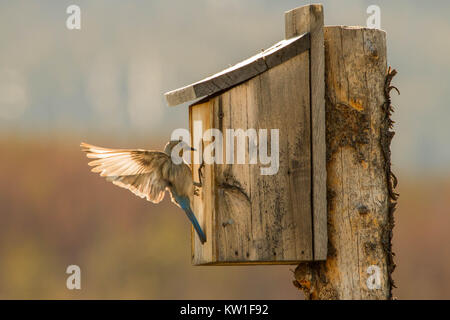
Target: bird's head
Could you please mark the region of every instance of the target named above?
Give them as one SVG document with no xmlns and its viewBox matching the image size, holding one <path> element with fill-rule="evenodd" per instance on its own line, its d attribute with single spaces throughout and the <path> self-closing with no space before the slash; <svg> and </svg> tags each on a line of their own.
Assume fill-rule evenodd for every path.
<svg viewBox="0 0 450 320">
<path fill-rule="evenodd" d="M 172 155 L 172 151 L 178 152 L 178 154 L 181 158 L 183 156 L 183 152 L 188 151 L 195 151 L 195 149 L 190 146 L 182 140 L 170 140 L 166 145 L 163 152 L 170 156 Z"/>
</svg>

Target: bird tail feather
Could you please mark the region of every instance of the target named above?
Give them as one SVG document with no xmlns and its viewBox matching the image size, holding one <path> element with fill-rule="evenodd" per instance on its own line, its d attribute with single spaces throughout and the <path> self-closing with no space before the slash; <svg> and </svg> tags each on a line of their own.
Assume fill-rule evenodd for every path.
<svg viewBox="0 0 450 320">
<path fill-rule="evenodd" d="M 184 210 L 188 218 L 191 222 L 199 237 L 202 243 L 202 244 L 206 242 L 206 236 L 200 226 L 194 214 L 189 206 L 185 209 Z"/>
</svg>

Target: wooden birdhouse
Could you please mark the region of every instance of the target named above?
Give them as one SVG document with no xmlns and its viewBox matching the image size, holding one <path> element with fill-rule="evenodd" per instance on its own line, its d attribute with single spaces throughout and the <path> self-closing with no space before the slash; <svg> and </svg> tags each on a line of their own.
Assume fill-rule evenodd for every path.
<svg viewBox="0 0 450 320">
<path fill-rule="evenodd" d="M 324 57 L 323 10 L 321 5 L 312 5 L 298 8 L 285 13 L 285 39 L 252 57 L 201 81 L 167 93 L 166 98 L 170 106 L 196 99 L 202 99 L 189 106 L 189 117 L 192 146 L 198 149 L 198 157 L 203 157 L 203 165 L 195 162 L 196 155 L 192 156 L 193 179 L 202 183 L 191 205 L 196 216 L 207 237 L 206 243 L 202 244 L 193 231 L 192 236 L 192 259 L 194 265 L 287 264 L 295 264 L 302 261 L 325 260 L 327 253 L 327 224 L 325 146 Z M 245 140 L 245 149 L 236 147 Z M 213 162 L 204 155 L 208 152 L 212 155 Z M 212 148 L 213 142 L 222 142 Z"/>
</svg>

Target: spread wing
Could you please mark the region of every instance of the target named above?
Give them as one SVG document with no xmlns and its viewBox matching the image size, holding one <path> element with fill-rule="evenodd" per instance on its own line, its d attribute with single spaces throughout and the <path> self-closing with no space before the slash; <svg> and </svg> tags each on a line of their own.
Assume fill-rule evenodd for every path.
<svg viewBox="0 0 450 320">
<path fill-rule="evenodd" d="M 171 164 L 171 160 L 169 156 L 162 152 L 137 149 L 111 149 L 98 147 L 84 143 L 81 146 L 82 150 L 86 152 L 88 158 L 97 159 L 88 163 L 93 167 L 91 171 L 99 173 L 109 181 L 123 188 L 128 189 L 136 195 L 154 203 L 158 203 L 163 200 L 168 181 L 167 179 Z"/>
</svg>

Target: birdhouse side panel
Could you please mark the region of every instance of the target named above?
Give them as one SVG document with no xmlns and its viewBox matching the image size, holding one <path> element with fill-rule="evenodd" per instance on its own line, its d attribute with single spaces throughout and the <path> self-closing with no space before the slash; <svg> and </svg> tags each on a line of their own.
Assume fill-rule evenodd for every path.
<svg viewBox="0 0 450 320">
<path fill-rule="evenodd" d="M 293 263 L 312 259 L 311 166 L 310 103 L 309 78 L 309 58 L 307 51 L 266 72 L 225 92 L 214 98 L 213 111 L 213 126 L 226 133 L 228 129 L 243 129 L 250 137 L 252 128 L 258 134 L 256 144 L 266 143 L 269 154 L 272 142 L 272 130 L 278 130 L 278 143 L 279 165 L 278 171 L 272 175 L 263 175 L 261 169 L 269 167 L 258 159 L 256 164 L 250 162 L 248 144 L 252 143 L 248 137 L 245 152 L 245 164 L 216 164 L 214 168 L 216 229 L 217 263 L 223 264 L 256 263 Z M 267 130 L 267 141 L 261 141 L 260 129 Z M 236 147 L 238 138 L 233 138 Z M 234 160 L 238 157 L 236 149 Z"/>
</svg>

